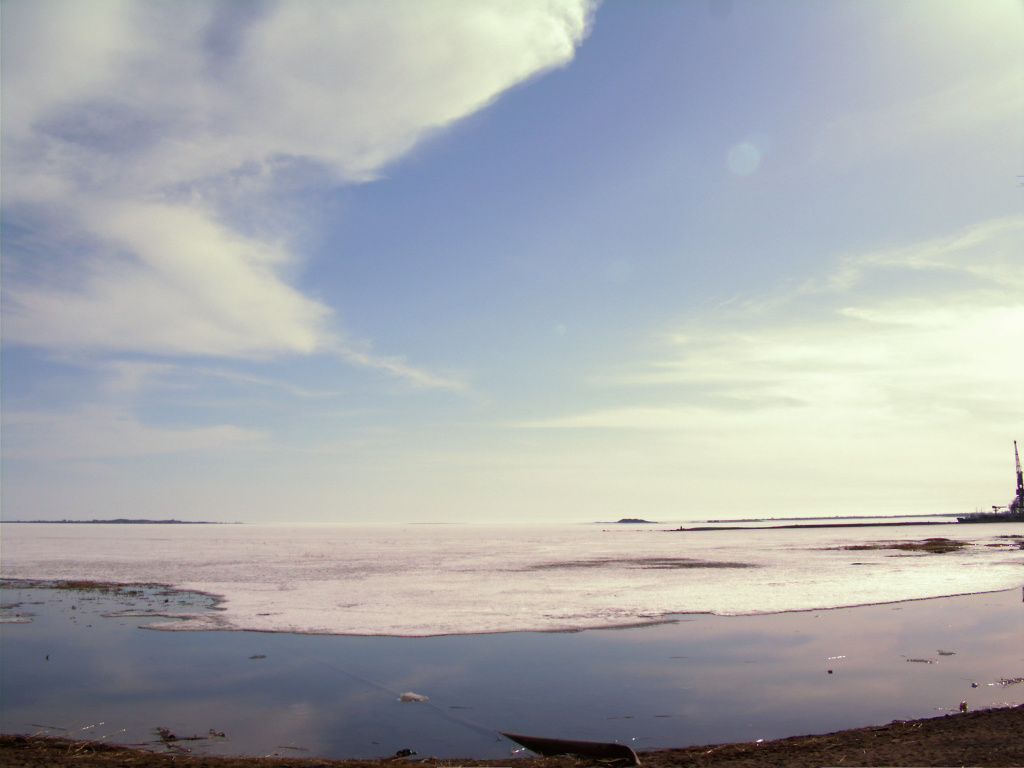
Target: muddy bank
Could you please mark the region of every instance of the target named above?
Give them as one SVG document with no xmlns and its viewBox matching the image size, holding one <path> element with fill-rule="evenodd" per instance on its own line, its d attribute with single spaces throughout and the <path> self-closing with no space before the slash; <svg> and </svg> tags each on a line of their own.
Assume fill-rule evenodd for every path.
<svg viewBox="0 0 1024 768">
<path fill-rule="evenodd" d="M 827 766 L 1024 766 L 1024 705 L 904 722 L 819 735 L 800 736 L 772 741 L 700 746 L 638 753 L 642 764 L 648 768 L 675 768 L 685 766 L 704 768 L 819 768 Z M 43 737 L 1 736 L 0 741 L 0 761 L 8 768 L 51 766 L 164 768 L 182 766 L 192 768 L 303 768 L 319 766 L 338 768 L 384 767 L 413 763 L 429 766 L 498 766 L 514 764 L 518 768 L 572 768 L 599 763 L 571 756 L 490 760 L 449 760 L 390 758 L 372 761 L 332 760 L 310 757 L 293 758 L 193 756 L 181 748 L 157 753 L 89 741 L 73 741 Z"/>
</svg>

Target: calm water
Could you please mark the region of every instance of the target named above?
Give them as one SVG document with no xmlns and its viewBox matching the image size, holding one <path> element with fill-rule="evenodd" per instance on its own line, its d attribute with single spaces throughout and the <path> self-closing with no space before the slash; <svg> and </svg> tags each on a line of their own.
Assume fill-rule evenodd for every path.
<svg viewBox="0 0 1024 768">
<path fill-rule="evenodd" d="M 42 589 L 5 589 L 8 615 L 32 613 L 32 623 L 3 624 L 2 731 L 60 733 L 163 748 L 156 736 L 157 727 L 185 736 L 223 732 L 227 737 L 179 743 L 197 753 L 377 757 L 412 748 L 422 756 L 507 757 L 513 745 L 496 737 L 495 730 L 628 743 L 639 749 L 779 737 L 955 712 L 961 699 L 976 707 L 1024 703 L 1024 685 L 999 682 L 1024 676 L 1024 602 L 1019 588 L 996 593 L 824 611 L 748 616 L 676 615 L 674 623 L 631 629 L 554 633 L 533 632 L 412 638 L 309 635 L 237 631 L 167 632 L 138 629 L 150 619 L 126 615 L 138 610 L 202 614 L 212 602 L 200 596 L 151 590 L 127 597 Z M 426 702 L 402 703 L 397 697 L 407 690 L 430 697 Z"/>
</svg>

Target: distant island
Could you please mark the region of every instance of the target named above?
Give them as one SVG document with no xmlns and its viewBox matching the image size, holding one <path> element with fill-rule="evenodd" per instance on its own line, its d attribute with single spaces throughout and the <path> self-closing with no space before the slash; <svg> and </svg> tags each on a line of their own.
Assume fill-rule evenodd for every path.
<svg viewBox="0 0 1024 768">
<path fill-rule="evenodd" d="M 762 522 L 814 520 L 832 520 L 897 518 L 917 518 L 956 517 L 960 513 L 937 513 L 931 514 L 889 515 L 848 515 L 785 517 L 755 518 L 713 519 L 703 521 L 695 520 L 689 522 L 722 523 L 739 523 Z"/>
<path fill-rule="evenodd" d="M 58 520 L 30 520 L 0 521 L 5 523 L 38 524 L 156 524 L 175 524 L 190 525 L 213 524 L 228 524 L 209 521 L 185 521 L 174 519 L 153 520 L 149 519 L 133 519 L 119 518 L 114 519 L 73 520 L 66 519 Z"/>
<path fill-rule="evenodd" d="M 649 521 L 644 519 L 634 518 L 624 518 L 615 522 L 621 524 L 657 524 L 657 521 Z"/>
</svg>

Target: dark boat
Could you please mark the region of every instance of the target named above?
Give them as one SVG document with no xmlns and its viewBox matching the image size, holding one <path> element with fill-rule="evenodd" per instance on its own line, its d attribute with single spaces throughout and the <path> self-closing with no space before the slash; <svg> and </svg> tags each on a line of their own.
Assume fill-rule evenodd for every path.
<svg viewBox="0 0 1024 768">
<path fill-rule="evenodd" d="M 1017 448 L 1017 442 L 1014 440 L 1014 449 L 1016 465 L 1016 496 L 1006 507 L 993 506 L 992 513 L 978 512 L 958 517 L 958 522 L 965 523 L 1024 522 L 1024 478 Z"/>
<path fill-rule="evenodd" d="M 571 755 L 599 759 L 610 759 L 621 760 L 632 766 L 641 765 L 636 754 L 629 746 L 614 742 L 609 743 L 538 737 L 503 732 L 499 732 L 503 736 L 542 756 Z"/>
</svg>

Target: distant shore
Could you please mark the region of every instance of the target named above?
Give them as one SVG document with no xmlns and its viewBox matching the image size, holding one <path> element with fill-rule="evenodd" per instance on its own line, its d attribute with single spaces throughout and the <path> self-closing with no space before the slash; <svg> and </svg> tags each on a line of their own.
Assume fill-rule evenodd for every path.
<svg viewBox="0 0 1024 768">
<path fill-rule="evenodd" d="M 910 522 L 858 523 L 820 523 L 750 526 L 727 526 L 723 525 L 690 527 L 681 527 L 667 530 L 669 532 L 680 532 L 734 530 L 785 529 L 820 528 L 889 527 L 918 526 L 951 525 L 959 524 L 955 521 L 915 521 Z"/>
</svg>

